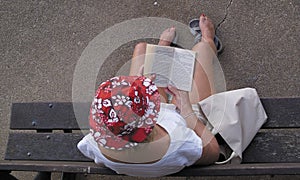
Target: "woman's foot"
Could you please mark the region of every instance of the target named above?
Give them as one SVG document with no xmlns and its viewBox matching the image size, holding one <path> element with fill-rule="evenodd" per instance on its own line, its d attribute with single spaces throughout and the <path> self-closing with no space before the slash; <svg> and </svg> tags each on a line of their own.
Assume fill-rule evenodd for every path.
<svg viewBox="0 0 300 180">
<path fill-rule="evenodd" d="M 201 41 L 203 42 L 207 42 L 216 53 L 217 49 L 214 42 L 215 32 L 214 26 L 211 19 L 206 16 L 207 15 L 201 14 L 201 15 L 199 19 L 199 26 L 202 34 L 202 38 Z"/>
<path fill-rule="evenodd" d="M 175 27 L 170 27 L 172 28 L 169 28 L 164 31 L 163 32 L 160 36 L 160 39 L 158 45 L 166 46 L 170 46 L 171 43 L 175 37 L 176 33 L 175 31 Z"/>
</svg>

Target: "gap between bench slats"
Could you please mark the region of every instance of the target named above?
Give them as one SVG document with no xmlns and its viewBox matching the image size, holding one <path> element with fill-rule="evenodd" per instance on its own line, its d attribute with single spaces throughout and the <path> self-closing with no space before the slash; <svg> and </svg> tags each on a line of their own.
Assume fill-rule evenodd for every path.
<svg viewBox="0 0 300 180">
<path fill-rule="evenodd" d="M 33 130 L 40 129 L 49 129 L 53 130 L 58 129 L 58 130 L 65 129 L 88 129 L 88 117 L 89 113 L 90 103 L 76 103 L 76 109 L 80 110 L 79 114 L 81 114 L 80 117 L 87 117 L 82 119 L 76 119 L 79 121 L 80 127 L 79 127 L 74 114 L 73 108 L 73 104 L 70 102 L 59 102 L 55 103 L 15 103 L 12 105 L 11 122 L 10 129 L 29 129 Z M 300 127 L 300 119 L 299 121 L 300 113 L 300 98 L 261 98 L 262 102 L 269 118 L 267 122 L 262 128 L 268 128 L 289 127 L 291 128 Z"/>
<path fill-rule="evenodd" d="M 80 153 L 76 146 L 83 136 L 81 133 L 60 133 L 62 134 L 54 133 L 11 133 L 9 137 L 5 159 L 10 160 L 41 160 L 82 161 L 91 161 Z M 288 129 L 290 130 L 282 129 L 284 130 L 275 129 L 273 130 L 266 130 L 259 132 L 246 150 L 243 155 L 243 162 L 249 163 L 268 162 L 300 162 L 300 148 L 299 143 L 300 129 Z"/>
</svg>

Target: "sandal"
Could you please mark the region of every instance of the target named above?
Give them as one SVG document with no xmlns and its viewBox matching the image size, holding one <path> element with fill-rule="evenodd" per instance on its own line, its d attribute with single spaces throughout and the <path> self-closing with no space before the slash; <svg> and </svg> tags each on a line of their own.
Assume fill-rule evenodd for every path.
<svg viewBox="0 0 300 180">
<path fill-rule="evenodd" d="M 195 36 L 194 42 L 195 44 L 199 42 L 200 42 L 202 36 L 201 31 L 199 25 L 199 19 L 193 19 L 189 22 L 189 26 L 190 32 L 191 32 L 193 36 Z M 217 54 L 220 54 L 222 52 L 223 48 L 222 42 L 221 42 L 219 38 L 215 35 L 214 40 L 215 45 L 217 49 Z"/>
</svg>

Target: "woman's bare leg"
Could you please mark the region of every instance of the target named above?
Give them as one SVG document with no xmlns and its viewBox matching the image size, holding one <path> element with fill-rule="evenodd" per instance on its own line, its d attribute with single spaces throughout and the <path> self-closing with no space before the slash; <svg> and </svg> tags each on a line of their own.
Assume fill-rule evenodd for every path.
<svg viewBox="0 0 300 180">
<path fill-rule="evenodd" d="M 129 75 L 130 76 L 134 76 L 138 75 L 139 71 L 144 64 L 145 59 L 146 47 L 147 43 L 141 42 L 143 43 L 138 43 L 135 47 L 133 54 Z M 174 38 L 175 36 L 175 29 L 174 27 L 166 29 L 161 35 L 160 38 L 158 45 L 167 46 L 169 46 Z M 163 88 L 158 88 L 159 92 L 163 97 L 165 102 L 167 101 L 167 96 Z"/>
<path fill-rule="evenodd" d="M 204 15 L 200 15 L 200 28 L 202 33 L 202 37 L 201 42 L 197 43 L 192 49 L 192 50 L 197 52 L 197 56 L 196 58 L 194 78 L 193 87 L 192 91 L 190 93 L 190 100 L 192 104 L 196 103 L 206 98 L 211 95 L 215 92 L 214 86 L 213 65 L 213 59 L 216 58 L 216 47 L 213 40 L 215 33 L 214 26 L 212 22 L 209 18 Z"/>
<path fill-rule="evenodd" d="M 145 59 L 146 47 L 147 43 L 143 42 L 139 43 L 135 46 L 131 63 L 130 69 L 129 76 L 134 76 L 138 75 L 140 69 L 144 64 Z"/>
<path fill-rule="evenodd" d="M 142 43 L 138 43 L 135 47 L 133 54 L 130 70 L 129 74 L 130 76 L 134 76 L 138 74 L 140 69 L 144 63 L 145 58 L 146 48 L 147 43 L 143 42 Z M 166 29 L 161 35 L 160 38 L 158 45 L 167 46 L 169 46 L 174 38 L 175 36 L 175 29 L 174 27 Z"/>
</svg>

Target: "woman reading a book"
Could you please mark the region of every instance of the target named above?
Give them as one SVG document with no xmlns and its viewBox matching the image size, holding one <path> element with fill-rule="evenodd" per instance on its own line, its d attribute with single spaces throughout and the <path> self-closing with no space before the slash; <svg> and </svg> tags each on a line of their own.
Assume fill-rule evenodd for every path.
<svg viewBox="0 0 300 180">
<path fill-rule="evenodd" d="M 197 103 L 202 100 L 213 94 L 214 90 L 210 77 L 212 70 L 212 60 L 216 52 L 216 48 L 213 39 L 215 35 L 214 27 L 212 21 L 204 15 L 200 15 L 200 27 L 202 34 L 202 40 L 194 46 L 192 50 L 202 55 L 196 57 L 193 90 L 189 92 L 179 90 L 172 86 L 164 87 L 158 87 L 153 83 L 155 76 L 146 77 L 141 75 L 141 71 L 144 63 L 144 57 L 146 50 L 146 43 L 140 43 L 136 45 L 133 56 L 130 72 L 130 76 L 115 77 L 102 83 L 97 90 L 96 95 L 91 107 L 90 119 L 91 133 L 83 138 L 78 147 L 86 156 L 92 158 L 97 163 L 103 164 L 108 167 L 121 174 L 150 177 L 162 176 L 175 173 L 187 166 L 194 165 L 208 165 L 213 163 L 218 160 L 219 154 L 219 146 L 213 134 L 204 125 L 197 115 Z M 175 35 L 175 28 L 173 27 L 164 31 L 160 37 L 159 45 L 165 46 L 169 46 Z M 171 94 L 173 97 L 172 101 L 168 104 L 167 94 Z"/>
</svg>

